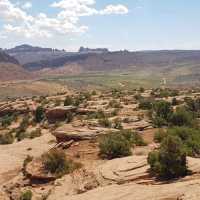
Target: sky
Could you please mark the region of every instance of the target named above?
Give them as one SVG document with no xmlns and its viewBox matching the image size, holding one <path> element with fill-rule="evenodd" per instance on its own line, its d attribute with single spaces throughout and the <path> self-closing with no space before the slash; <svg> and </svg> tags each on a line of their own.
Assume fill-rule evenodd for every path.
<svg viewBox="0 0 200 200">
<path fill-rule="evenodd" d="M 17 45 L 26 44 L 37 46 L 49 47 L 74 51 L 78 50 L 80 46 L 95 48 L 108 48 L 111 50 L 147 50 L 170 49 L 200 49 L 200 1 L 198 0 L 0 0 L 0 48 L 10 48 Z"/>
</svg>

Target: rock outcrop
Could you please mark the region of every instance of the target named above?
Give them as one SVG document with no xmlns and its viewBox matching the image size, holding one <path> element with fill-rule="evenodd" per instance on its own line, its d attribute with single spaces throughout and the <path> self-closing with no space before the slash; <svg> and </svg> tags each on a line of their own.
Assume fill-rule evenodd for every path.
<svg viewBox="0 0 200 200">
<path fill-rule="evenodd" d="M 50 109 L 49 108 L 46 112 L 46 116 L 49 122 L 52 123 L 56 122 L 57 121 L 64 121 L 66 118 L 68 114 L 75 113 L 75 112 L 77 108 L 73 106 L 64 106 L 62 107 L 57 107 Z"/>
</svg>

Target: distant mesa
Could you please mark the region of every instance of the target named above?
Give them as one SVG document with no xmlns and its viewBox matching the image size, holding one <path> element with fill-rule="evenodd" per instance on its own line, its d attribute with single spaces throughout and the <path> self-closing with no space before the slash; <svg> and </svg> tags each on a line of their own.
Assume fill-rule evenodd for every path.
<svg viewBox="0 0 200 200">
<path fill-rule="evenodd" d="M 80 46 L 79 53 L 107 53 L 110 51 L 106 48 L 96 48 L 94 49 L 81 47 Z"/>
</svg>

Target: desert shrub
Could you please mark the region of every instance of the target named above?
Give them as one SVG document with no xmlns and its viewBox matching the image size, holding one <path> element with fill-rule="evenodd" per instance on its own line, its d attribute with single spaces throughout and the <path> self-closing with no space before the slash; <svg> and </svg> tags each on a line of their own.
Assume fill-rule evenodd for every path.
<svg viewBox="0 0 200 200">
<path fill-rule="evenodd" d="M 66 123 L 69 123 L 73 120 L 74 116 L 72 112 L 67 112 L 65 116 L 65 119 Z"/>
<path fill-rule="evenodd" d="M 150 99 L 146 98 L 142 98 L 139 103 L 139 108 L 144 110 L 148 110 L 152 109 L 152 105 L 153 101 Z"/>
<path fill-rule="evenodd" d="M 122 123 L 121 119 L 117 118 L 115 118 L 113 122 L 113 128 L 118 129 L 123 129 Z"/>
<path fill-rule="evenodd" d="M 12 133 L 10 132 L 0 135 L 0 144 L 12 144 L 14 141 L 14 137 Z"/>
<path fill-rule="evenodd" d="M 71 172 L 81 166 L 80 165 L 80 164 L 75 163 L 71 160 L 69 160 L 67 159 L 65 154 L 64 151 L 55 149 L 54 149 L 44 154 L 42 157 L 44 168 L 46 171 L 56 175 L 58 177 L 60 177 L 64 175 L 65 174 L 71 173 Z"/>
<path fill-rule="evenodd" d="M 143 87 L 140 87 L 139 90 L 142 94 L 145 90 Z"/>
<path fill-rule="evenodd" d="M 115 100 L 111 100 L 108 105 L 108 107 L 115 108 L 121 108 L 120 102 L 119 102 Z"/>
<path fill-rule="evenodd" d="M 123 157 L 131 155 L 131 147 L 130 142 L 121 134 L 111 133 L 107 135 L 103 137 L 102 137 L 99 144 L 100 152 L 101 157 L 105 158 L 110 159 L 116 158 Z"/>
<path fill-rule="evenodd" d="M 1 119 L 1 125 L 2 127 L 6 127 L 10 125 L 11 125 L 12 121 L 13 123 L 14 118 L 11 114 L 11 116 L 9 115 L 7 115 L 2 118 Z"/>
<path fill-rule="evenodd" d="M 154 151 L 148 154 L 148 162 L 150 166 L 151 172 L 153 172 L 156 176 L 167 179 L 171 179 L 181 177 L 186 175 L 187 174 L 187 170 L 186 155 L 183 144 L 180 138 L 173 136 L 167 136 L 163 141 L 159 150 L 160 151 Z"/>
<path fill-rule="evenodd" d="M 35 120 L 38 124 L 39 123 L 43 120 L 45 116 L 44 112 L 44 108 L 42 106 L 38 106 L 36 109 L 35 114 Z"/>
<path fill-rule="evenodd" d="M 170 103 L 165 101 L 156 101 L 158 102 L 154 102 L 153 105 L 151 115 L 153 122 L 155 126 L 160 127 L 164 125 L 167 125 L 169 119 L 172 114 L 173 113 L 172 108 Z"/>
<path fill-rule="evenodd" d="M 40 137 L 42 135 L 41 130 L 40 128 L 36 128 L 38 129 L 34 130 L 31 132 L 29 137 L 31 138 L 29 139 L 35 139 L 33 138 Z"/>
<path fill-rule="evenodd" d="M 28 163 L 30 163 L 33 159 L 33 157 L 29 155 L 26 155 L 28 156 L 24 159 L 23 164 L 22 171 L 24 174 L 25 175 L 26 174 L 26 170 L 25 170 Z"/>
<path fill-rule="evenodd" d="M 172 100 L 172 105 L 175 106 L 179 104 L 179 101 L 174 97 Z"/>
<path fill-rule="evenodd" d="M 121 130 L 119 133 L 123 135 L 129 142 L 131 145 L 142 146 L 146 146 L 146 144 L 142 137 L 137 133 L 130 130 Z"/>
<path fill-rule="evenodd" d="M 73 104 L 73 98 L 71 96 L 67 96 L 65 99 L 64 104 L 64 106 L 69 106 Z"/>
<path fill-rule="evenodd" d="M 17 129 L 15 136 L 17 139 L 17 141 L 21 141 L 26 138 L 28 138 L 28 134 L 26 132 L 22 131 L 19 129 Z"/>
<path fill-rule="evenodd" d="M 92 97 L 93 96 L 97 95 L 97 93 L 94 89 L 91 93 Z"/>
<path fill-rule="evenodd" d="M 162 142 L 167 136 L 174 136 L 180 138 L 184 146 L 185 150 L 187 154 L 187 155 L 192 156 L 198 157 L 200 154 L 200 130 L 198 129 L 191 128 L 187 127 L 173 127 L 171 128 L 170 128 L 164 133 L 157 136 L 155 136 L 158 142 Z"/>
<path fill-rule="evenodd" d="M 175 111 L 177 112 L 173 112 L 170 117 L 169 120 L 169 121 L 172 126 L 190 126 L 190 127 L 195 125 L 195 122 L 193 114 L 191 112 L 187 111 L 183 108 L 180 108 Z"/>
<path fill-rule="evenodd" d="M 64 106 L 69 106 L 73 104 L 73 98 L 71 96 L 67 96 L 65 99 L 64 104 Z"/>
<path fill-rule="evenodd" d="M 200 109 L 200 98 L 195 99 L 189 98 L 185 98 L 186 106 L 186 108 L 190 111 L 195 113 L 198 114 L 199 117 Z"/>
<path fill-rule="evenodd" d="M 99 125 L 101 125 L 103 127 L 107 128 L 111 128 L 112 126 L 112 125 L 111 121 L 107 118 L 106 117 L 98 120 Z"/>
<path fill-rule="evenodd" d="M 20 198 L 20 200 L 31 200 L 32 198 L 32 191 L 31 190 L 27 190 L 27 191 L 22 192 Z"/>
<path fill-rule="evenodd" d="M 155 133 L 154 137 L 154 141 L 159 143 L 163 141 L 163 140 L 167 135 L 166 131 L 162 130 L 164 129 L 160 129 Z"/>
</svg>

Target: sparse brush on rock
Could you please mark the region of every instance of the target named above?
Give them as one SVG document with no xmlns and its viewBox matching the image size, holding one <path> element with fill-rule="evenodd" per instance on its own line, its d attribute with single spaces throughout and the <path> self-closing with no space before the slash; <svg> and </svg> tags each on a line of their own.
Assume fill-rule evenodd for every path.
<svg viewBox="0 0 200 200">
<path fill-rule="evenodd" d="M 103 127 L 107 128 L 111 128 L 112 126 L 112 122 L 107 118 L 103 118 L 98 120 L 99 125 L 101 125 Z"/>
<path fill-rule="evenodd" d="M 64 106 L 68 106 L 73 105 L 74 100 L 73 99 L 71 96 L 67 96 L 65 99 L 64 104 Z"/>
<path fill-rule="evenodd" d="M 42 129 L 38 128 L 37 129 L 32 131 L 30 134 L 29 138 L 32 139 L 37 138 L 35 137 L 40 137 L 42 135 L 41 130 Z"/>
<path fill-rule="evenodd" d="M 32 196 L 32 191 L 31 190 L 27 190 L 27 191 L 22 192 L 20 196 L 20 200 L 31 200 L 33 195 Z"/>
<path fill-rule="evenodd" d="M 14 137 L 12 133 L 10 132 L 0 135 L 0 144 L 4 145 L 7 144 L 12 144 L 14 141 Z"/>
<path fill-rule="evenodd" d="M 152 173 L 161 178 L 167 179 L 171 179 L 181 177 L 186 175 L 188 171 L 187 168 L 186 155 L 183 143 L 182 143 L 181 139 L 175 136 L 167 136 L 163 141 L 159 150 L 149 153 L 148 158 L 148 162 L 150 166 L 151 170 Z"/>
<path fill-rule="evenodd" d="M 76 169 L 82 166 L 78 163 L 75 163 L 71 160 L 67 159 L 65 154 L 64 151 L 55 149 L 54 149 L 46 153 L 42 156 L 42 160 L 43 162 L 44 168 L 47 172 L 55 175 L 58 177 L 60 177 L 64 175 L 72 172 Z"/>
<path fill-rule="evenodd" d="M 45 116 L 44 112 L 44 108 L 42 106 L 38 106 L 36 109 L 35 114 L 35 120 L 38 124 L 39 123 L 43 120 Z"/>
</svg>

